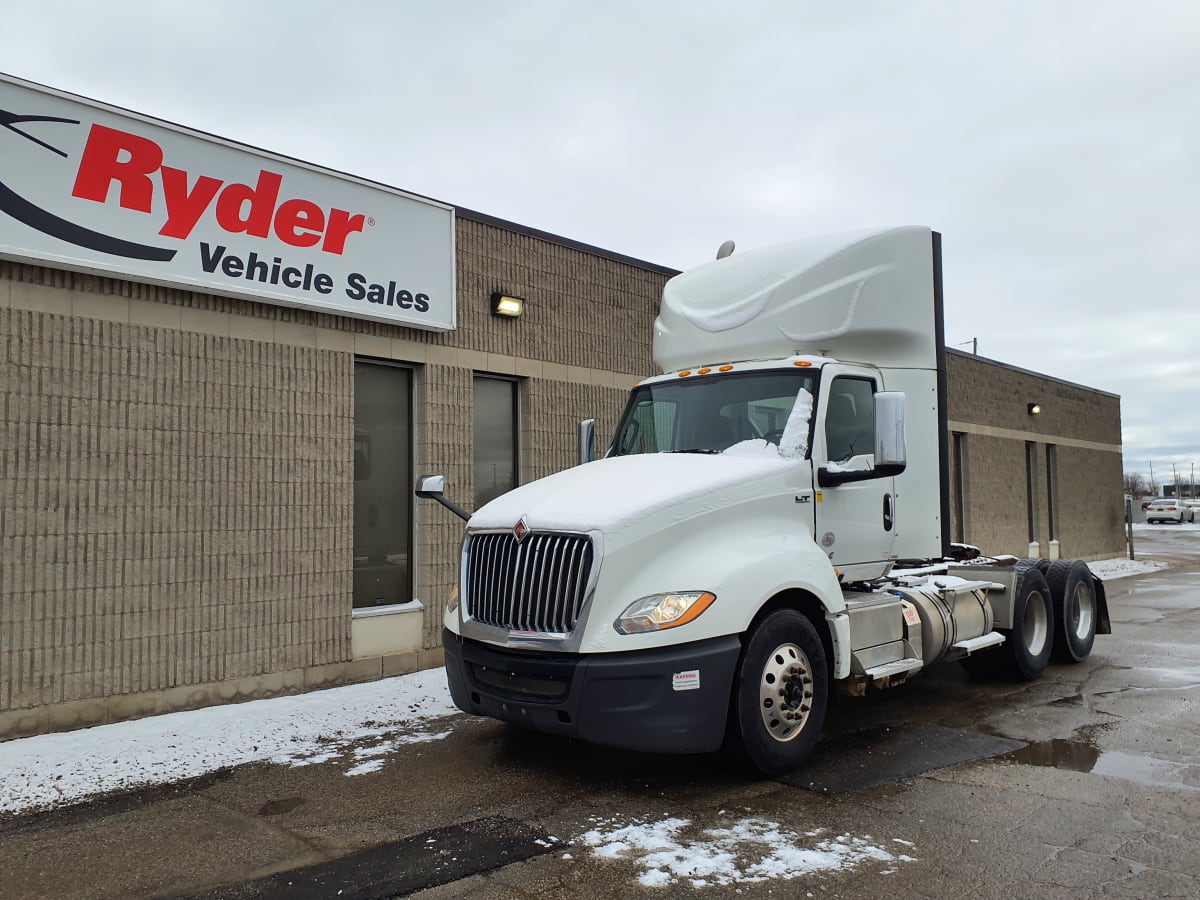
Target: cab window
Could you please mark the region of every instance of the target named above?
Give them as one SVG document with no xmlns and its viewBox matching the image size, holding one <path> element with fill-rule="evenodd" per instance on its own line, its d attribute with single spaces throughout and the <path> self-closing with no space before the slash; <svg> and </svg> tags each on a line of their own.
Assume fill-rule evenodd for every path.
<svg viewBox="0 0 1200 900">
<path fill-rule="evenodd" d="M 829 390 L 825 424 L 825 435 L 828 460 L 832 462 L 844 462 L 853 457 L 874 452 L 874 383 L 869 379 L 838 377 L 832 381 Z"/>
</svg>

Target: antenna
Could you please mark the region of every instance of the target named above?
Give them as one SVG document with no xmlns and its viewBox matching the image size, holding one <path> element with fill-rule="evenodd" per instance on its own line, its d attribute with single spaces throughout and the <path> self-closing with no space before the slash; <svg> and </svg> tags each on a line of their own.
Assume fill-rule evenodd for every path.
<svg viewBox="0 0 1200 900">
<path fill-rule="evenodd" d="M 735 244 L 733 240 L 727 240 L 721 244 L 717 252 L 716 259 L 720 259 L 728 257 L 734 252 Z"/>
</svg>

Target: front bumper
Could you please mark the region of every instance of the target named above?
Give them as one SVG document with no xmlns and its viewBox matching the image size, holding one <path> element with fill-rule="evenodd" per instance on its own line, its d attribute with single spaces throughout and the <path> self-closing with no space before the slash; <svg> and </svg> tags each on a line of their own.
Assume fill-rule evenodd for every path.
<svg viewBox="0 0 1200 900">
<path fill-rule="evenodd" d="M 554 654 L 496 648 L 443 630 L 443 640 L 449 687 L 455 704 L 465 712 L 491 717 L 541 731 L 580 738 L 593 743 L 644 752 L 701 753 L 719 749 L 724 737 L 732 683 L 741 648 L 739 637 L 729 636 L 660 649 L 601 654 Z"/>
</svg>

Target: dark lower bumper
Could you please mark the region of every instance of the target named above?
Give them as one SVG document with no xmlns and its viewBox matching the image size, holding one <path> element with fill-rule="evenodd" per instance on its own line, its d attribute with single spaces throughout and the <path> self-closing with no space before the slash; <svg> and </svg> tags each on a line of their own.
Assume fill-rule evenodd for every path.
<svg viewBox="0 0 1200 900">
<path fill-rule="evenodd" d="M 467 713 L 488 716 L 541 731 L 576 737 L 598 744 L 646 752 L 696 753 L 718 750 L 723 740 L 733 677 L 742 645 L 736 635 L 665 648 L 621 653 L 561 655 L 508 650 L 461 638 L 447 630 L 443 635 L 448 681 L 455 704 Z"/>
</svg>

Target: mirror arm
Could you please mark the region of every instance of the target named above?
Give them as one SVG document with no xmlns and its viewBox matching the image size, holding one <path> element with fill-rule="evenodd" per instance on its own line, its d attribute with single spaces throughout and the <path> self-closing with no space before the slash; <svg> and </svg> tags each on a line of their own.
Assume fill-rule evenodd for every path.
<svg viewBox="0 0 1200 900">
<path fill-rule="evenodd" d="M 464 521 L 469 521 L 471 514 L 460 507 L 456 504 L 441 495 L 432 495 L 430 499 L 433 499 L 462 519 Z"/>
</svg>

